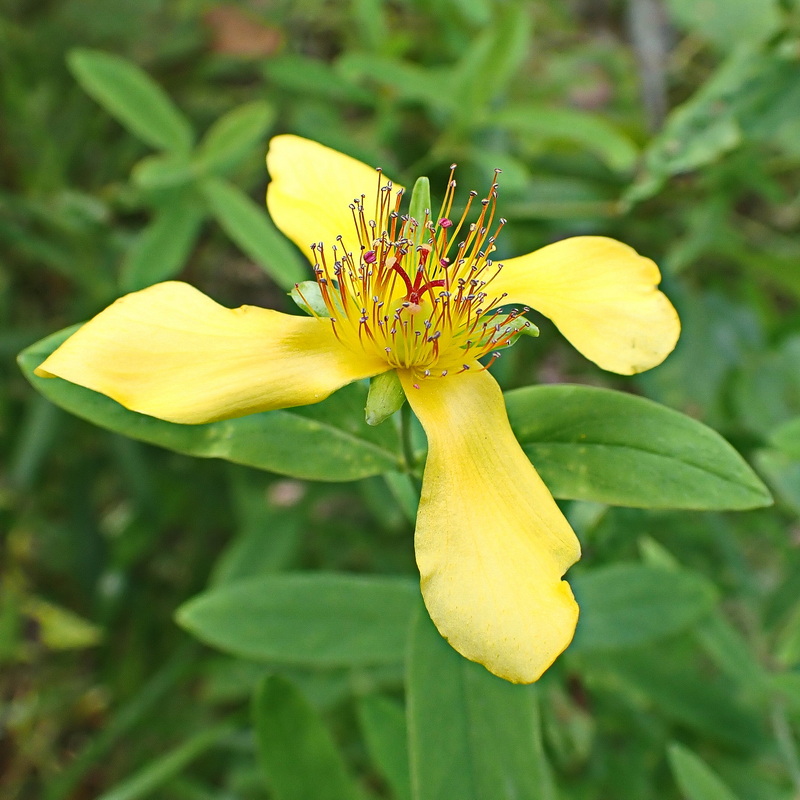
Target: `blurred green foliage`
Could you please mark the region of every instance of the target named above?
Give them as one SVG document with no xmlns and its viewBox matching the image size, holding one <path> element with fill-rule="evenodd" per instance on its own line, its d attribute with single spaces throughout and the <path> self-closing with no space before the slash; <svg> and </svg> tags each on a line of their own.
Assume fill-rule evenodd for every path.
<svg viewBox="0 0 800 800">
<path fill-rule="evenodd" d="M 613 800 L 789 800 L 800 793 L 800 551 L 800 11 L 795 0 L 619 0 L 445 0 L 249 2 L 77 0 L 6 0 L 0 11 L 0 561 L 0 794 L 24 800 L 318 798 Z M 67 414 L 30 389 L 12 358 L 51 331 L 87 318 L 124 292 L 179 274 L 229 306 L 245 302 L 291 310 L 286 290 L 304 275 L 303 259 L 276 233 L 263 209 L 265 141 L 284 130 L 316 139 L 410 181 L 429 174 L 434 196 L 457 160 L 460 186 L 483 187 L 500 166 L 505 249 L 516 255 L 570 234 L 601 233 L 621 239 L 657 261 L 684 323 L 682 341 L 663 367 L 629 380 L 601 373 L 574 353 L 544 319 L 539 339 L 524 339 L 492 368 L 515 406 L 542 409 L 537 427 L 522 413 L 516 433 L 561 497 L 586 553 L 571 575 L 585 611 L 575 644 L 534 688 L 507 685 L 449 650 L 416 607 L 412 543 L 413 487 L 397 472 L 399 445 L 391 426 L 346 428 L 353 408 L 363 408 L 366 388 L 357 386 L 326 404 L 285 413 L 292 432 L 280 450 L 259 446 L 246 419 L 211 426 L 199 446 L 166 423 L 145 423 L 96 397 L 110 433 Z M 639 393 L 718 429 L 757 469 L 777 499 L 775 507 L 742 513 L 699 511 L 689 492 L 695 448 L 671 436 L 675 481 L 666 510 L 630 508 L 650 480 L 641 450 L 669 424 L 630 397 L 631 441 L 621 441 L 600 409 L 621 401 L 601 388 Z M 608 480 L 623 496 L 571 472 L 562 434 L 547 428 L 547 409 L 564 409 L 567 389 L 518 387 L 565 382 L 597 385 L 596 443 L 618 448 Z M 243 465 L 278 471 L 322 428 L 327 450 L 295 459 L 288 480 Z M 709 482 L 721 443 L 708 433 L 704 479 Z M 326 576 L 299 593 L 291 588 L 313 569 Z M 321 483 L 334 470 L 354 484 Z M 167 435 L 175 452 L 148 445 Z M 344 439 L 358 454 L 342 462 Z"/>
</svg>

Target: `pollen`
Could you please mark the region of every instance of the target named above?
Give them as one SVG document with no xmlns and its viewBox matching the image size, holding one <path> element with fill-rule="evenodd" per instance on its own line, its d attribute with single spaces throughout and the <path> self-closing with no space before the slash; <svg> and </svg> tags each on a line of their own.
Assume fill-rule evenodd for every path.
<svg viewBox="0 0 800 800">
<path fill-rule="evenodd" d="M 450 219 L 456 187 L 453 164 L 442 204 L 437 216 L 427 209 L 419 220 L 401 212 L 403 189 L 395 189 L 379 169 L 374 203 L 363 194 L 350 204 L 356 237 L 348 236 L 348 242 L 359 244 L 357 253 L 346 247 L 342 235 L 335 242 L 312 244 L 315 257 L 314 273 L 336 337 L 346 346 L 375 353 L 393 368 L 412 370 L 418 379 L 458 374 L 483 357 L 492 354 L 487 368 L 498 355 L 495 351 L 508 345 L 519 333 L 520 324 L 513 324 L 523 312 L 502 310 L 507 295 L 493 293 L 490 286 L 503 267 L 490 259 L 505 219 L 495 220 L 499 169 L 485 197 L 477 201 L 478 192 L 471 192 L 459 220 Z"/>
</svg>

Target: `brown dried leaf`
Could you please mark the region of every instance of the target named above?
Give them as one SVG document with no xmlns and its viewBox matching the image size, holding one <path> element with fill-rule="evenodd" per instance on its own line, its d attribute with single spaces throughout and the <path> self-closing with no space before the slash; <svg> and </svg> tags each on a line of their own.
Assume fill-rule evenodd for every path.
<svg viewBox="0 0 800 800">
<path fill-rule="evenodd" d="M 246 58 L 259 58 L 273 55 L 281 46 L 283 39 L 282 32 L 277 28 L 267 25 L 245 12 L 233 6 L 220 5 L 206 12 L 203 19 L 212 36 L 211 50 L 216 53 Z"/>
</svg>

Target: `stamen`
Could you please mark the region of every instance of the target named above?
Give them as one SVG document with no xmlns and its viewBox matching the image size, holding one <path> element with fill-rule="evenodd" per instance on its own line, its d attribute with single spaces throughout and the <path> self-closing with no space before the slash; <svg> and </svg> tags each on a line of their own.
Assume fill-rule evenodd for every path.
<svg viewBox="0 0 800 800">
<path fill-rule="evenodd" d="M 363 194 L 350 204 L 355 237 L 351 240 L 338 235 L 327 251 L 320 242 L 311 245 L 315 275 L 337 339 L 347 346 L 363 349 L 384 358 L 390 366 L 412 369 L 418 377 L 442 377 L 470 369 L 462 360 L 482 359 L 494 348 L 506 346 L 519 334 L 520 326 L 512 324 L 521 311 L 497 314 L 507 295 L 491 296 L 486 289 L 503 268 L 489 259 L 506 219 L 493 226 L 497 199 L 497 170 L 486 196 L 481 199 L 477 219 L 470 219 L 472 207 L 479 193 L 472 191 L 458 220 L 451 219 L 456 187 L 453 164 L 442 204 L 436 217 L 426 208 L 421 221 L 401 212 L 402 190 L 396 190 L 379 169 L 372 219 L 367 212 L 367 199 Z M 494 363 L 495 353 L 484 368 Z"/>
</svg>

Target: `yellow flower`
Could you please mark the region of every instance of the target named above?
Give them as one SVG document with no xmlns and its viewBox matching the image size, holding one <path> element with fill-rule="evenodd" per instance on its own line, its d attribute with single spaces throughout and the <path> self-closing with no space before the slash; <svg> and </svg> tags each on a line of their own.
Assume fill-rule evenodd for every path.
<svg viewBox="0 0 800 800">
<path fill-rule="evenodd" d="M 495 222 L 496 185 L 482 201 L 471 195 L 477 221 L 449 219 L 455 184 L 451 179 L 440 215 L 415 221 L 399 212 L 399 186 L 362 163 L 314 142 L 285 134 L 272 140 L 267 160 L 272 179 L 266 200 L 276 225 L 309 256 L 325 307 L 316 317 L 299 317 L 253 306 L 227 310 L 184 282 L 165 282 L 121 298 L 81 328 L 35 371 L 41 376 L 56 376 L 106 394 L 127 408 L 173 422 L 193 424 L 320 401 L 345 384 L 394 370 L 428 438 L 428 450 L 414 544 L 425 604 L 440 632 L 458 652 L 512 682 L 534 682 L 572 640 L 579 610 L 563 574 L 580 557 L 580 543 L 511 432 L 498 383 L 478 360 L 516 335 L 516 314 L 497 311 L 511 303 L 532 307 L 550 318 L 579 351 L 605 369 L 628 375 L 658 365 L 675 346 L 680 324 L 672 305 L 657 288 L 661 276 L 655 264 L 616 240 L 592 236 L 571 238 L 497 265 L 489 258 L 502 220 Z"/>
</svg>

